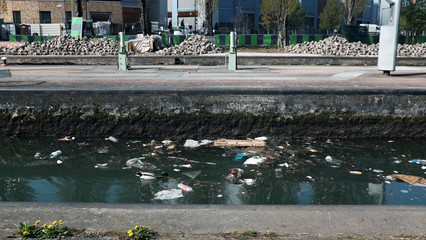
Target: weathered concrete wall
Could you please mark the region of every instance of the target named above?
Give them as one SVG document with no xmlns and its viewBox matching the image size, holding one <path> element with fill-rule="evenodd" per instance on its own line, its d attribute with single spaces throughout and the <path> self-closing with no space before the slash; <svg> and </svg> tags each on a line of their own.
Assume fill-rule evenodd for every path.
<svg viewBox="0 0 426 240">
<path fill-rule="evenodd" d="M 324 56 L 238 56 L 237 65 L 329 65 L 352 66 L 377 66 L 377 57 L 346 57 Z M 117 65 L 118 56 L 19 56 L 16 55 L 12 56 L 8 56 L 8 64 L 65 64 L 88 65 Z M 224 55 L 204 55 L 200 56 L 131 56 L 129 62 L 131 66 L 140 65 L 172 65 L 176 64 L 208 66 L 216 66 L 225 65 L 226 60 Z M 397 66 L 426 66 L 426 58 L 416 57 L 417 58 L 405 57 L 397 58 Z"/>
<path fill-rule="evenodd" d="M 396 91 L 390 92 L 374 91 L 358 93 L 354 92 L 309 92 L 305 91 L 295 92 L 244 93 L 186 92 L 69 92 L 64 91 L 36 92 L 26 92 L 4 91 L 0 96 L 0 136 L 42 136 L 46 135 L 103 136 L 111 135 L 120 136 L 165 137 L 253 137 L 261 135 L 285 137 L 325 137 L 348 138 L 379 137 L 426 137 L 426 95 L 413 91 Z"/>
</svg>

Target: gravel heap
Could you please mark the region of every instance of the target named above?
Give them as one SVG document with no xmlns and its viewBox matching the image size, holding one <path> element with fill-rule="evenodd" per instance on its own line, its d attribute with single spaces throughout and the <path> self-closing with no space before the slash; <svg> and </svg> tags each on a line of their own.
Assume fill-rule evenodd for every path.
<svg viewBox="0 0 426 240">
<path fill-rule="evenodd" d="M 24 45 L 12 48 L 0 48 L 0 54 L 11 55 L 118 55 L 119 43 L 111 39 L 107 38 L 95 38 L 79 37 L 75 38 L 68 35 L 58 36 L 46 41 L 39 42 L 25 43 Z"/>
<path fill-rule="evenodd" d="M 317 42 L 317 41 L 306 42 L 293 45 L 285 47 L 284 51 L 288 53 L 306 54 L 332 55 L 337 56 L 377 56 L 378 52 L 379 44 L 372 44 L 370 45 L 359 42 L 350 42 L 346 39 L 342 37 L 338 36 L 332 36 Z M 407 44 L 398 44 L 398 56 L 417 57 L 426 57 L 426 43 L 422 44 L 409 45 Z"/>
<path fill-rule="evenodd" d="M 192 55 L 209 54 L 220 53 L 223 51 L 213 43 L 212 43 L 206 38 L 200 35 L 196 35 L 187 39 L 178 45 L 158 51 L 157 53 L 161 55 Z"/>
</svg>

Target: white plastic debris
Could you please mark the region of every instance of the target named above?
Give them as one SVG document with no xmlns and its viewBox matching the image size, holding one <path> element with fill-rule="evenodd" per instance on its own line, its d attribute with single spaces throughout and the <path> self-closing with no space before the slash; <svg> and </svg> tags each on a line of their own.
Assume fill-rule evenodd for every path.
<svg viewBox="0 0 426 240">
<path fill-rule="evenodd" d="M 265 136 L 261 136 L 263 137 L 257 137 L 253 140 L 257 140 L 266 141 L 267 139 L 267 137 Z"/>
<path fill-rule="evenodd" d="M 150 169 L 152 170 L 158 168 L 154 165 L 149 163 L 143 162 L 138 158 L 134 158 L 126 161 L 126 164 L 127 166 L 142 169 Z"/>
<path fill-rule="evenodd" d="M 376 173 L 382 173 L 385 171 L 377 169 L 373 169 L 372 171 Z"/>
<path fill-rule="evenodd" d="M 34 156 L 35 159 L 40 159 L 41 157 L 41 153 L 39 152 L 37 152 Z"/>
<path fill-rule="evenodd" d="M 190 139 L 189 139 L 185 141 L 184 146 L 184 147 L 188 147 L 192 148 L 199 147 L 200 145 L 198 141 Z"/>
<path fill-rule="evenodd" d="M 284 167 L 289 168 L 289 164 L 287 163 L 281 163 L 283 164 L 278 164 L 279 167 Z"/>
<path fill-rule="evenodd" d="M 333 160 L 331 156 L 326 156 L 325 159 L 327 162 L 331 162 Z"/>
<path fill-rule="evenodd" d="M 217 196 L 218 198 L 222 198 L 224 196 L 222 194 L 218 194 Z"/>
<path fill-rule="evenodd" d="M 201 145 L 199 146 L 203 145 L 207 145 L 212 143 L 215 141 L 205 139 L 203 140 L 201 140 L 199 144 Z"/>
<path fill-rule="evenodd" d="M 108 163 L 99 163 L 94 166 L 96 168 L 104 168 L 108 167 Z"/>
<path fill-rule="evenodd" d="M 116 143 L 118 142 L 118 139 L 112 136 L 107 137 L 109 138 L 105 138 L 105 140 L 110 141 Z"/>
<path fill-rule="evenodd" d="M 255 184 L 256 181 L 253 179 L 243 179 L 243 182 L 248 185 L 252 185 Z"/>
<path fill-rule="evenodd" d="M 169 200 L 178 198 L 183 197 L 182 190 L 183 189 L 167 189 L 169 190 L 165 190 L 155 193 L 154 195 L 154 199 L 157 200 Z"/>
<path fill-rule="evenodd" d="M 263 162 L 267 159 L 267 157 L 263 157 L 255 156 L 250 158 L 249 158 L 242 164 L 245 165 L 258 165 Z"/>
<path fill-rule="evenodd" d="M 55 151 L 50 154 L 50 158 L 58 157 L 58 156 L 62 154 L 62 151 L 60 150 L 56 150 L 58 151 Z"/>
<path fill-rule="evenodd" d="M 191 164 L 186 164 L 182 165 L 172 165 L 175 167 L 191 168 L 192 168 Z"/>
<path fill-rule="evenodd" d="M 57 160 L 57 163 L 58 165 L 63 163 L 63 161 L 59 160 Z"/>
<path fill-rule="evenodd" d="M 170 140 L 164 140 L 161 142 L 165 145 L 169 145 L 173 142 Z"/>
</svg>

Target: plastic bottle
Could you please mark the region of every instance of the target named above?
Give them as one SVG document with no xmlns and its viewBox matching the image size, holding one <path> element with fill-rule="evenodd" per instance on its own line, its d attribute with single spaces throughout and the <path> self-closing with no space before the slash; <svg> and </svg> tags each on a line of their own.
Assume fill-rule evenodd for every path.
<svg viewBox="0 0 426 240">
<path fill-rule="evenodd" d="M 50 154 L 50 158 L 53 158 L 58 156 L 62 154 L 62 151 L 60 150 L 56 150 L 58 151 L 55 151 Z"/>
<path fill-rule="evenodd" d="M 184 183 L 179 183 L 178 186 L 180 188 L 184 191 L 187 192 L 191 192 L 193 191 L 192 187 L 182 184 Z"/>
</svg>

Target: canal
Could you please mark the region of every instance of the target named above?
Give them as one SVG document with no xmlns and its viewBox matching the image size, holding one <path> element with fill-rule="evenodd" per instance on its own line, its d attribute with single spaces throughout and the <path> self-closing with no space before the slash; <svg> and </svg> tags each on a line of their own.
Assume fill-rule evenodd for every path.
<svg viewBox="0 0 426 240">
<path fill-rule="evenodd" d="M 0 201 L 57 202 L 151 203 L 156 204 L 215 204 L 238 205 L 256 204 L 321 205 L 333 204 L 380 205 L 426 205 L 426 187 L 410 184 L 394 178 L 395 174 L 426 177 L 426 165 L 412 162 L 426 157 L 426 139 L 316 139 L 312 138 L 296 139 L 267 139 L 265 147 L 219 147 L 208 141 L 203 146 L 185 147 L 191 141 L 168 139 L 112 139 L 98 138 L 57 139 L 53 138 L 0 138 Z M 228 171 L 233 168 L 240 168 L 243 172 L 240 179 L 232 181 L 228 178 Z M 135 174 L 140 171 L 153 173 L 160 179 L 144 180 Z M 178 186 L 179 182 L 189 186 L 194 191 L 182 191 Z M 257 159 L 263 161 L 257 164 L 246 164 Z M 49 156 L 58 149 L 62 152 L 56 156 Z M 167 172 L 168 176 L 160 178 L 162 172 Z M 201 139 L 194 139 L 201 143 Z"/>
</svg>

